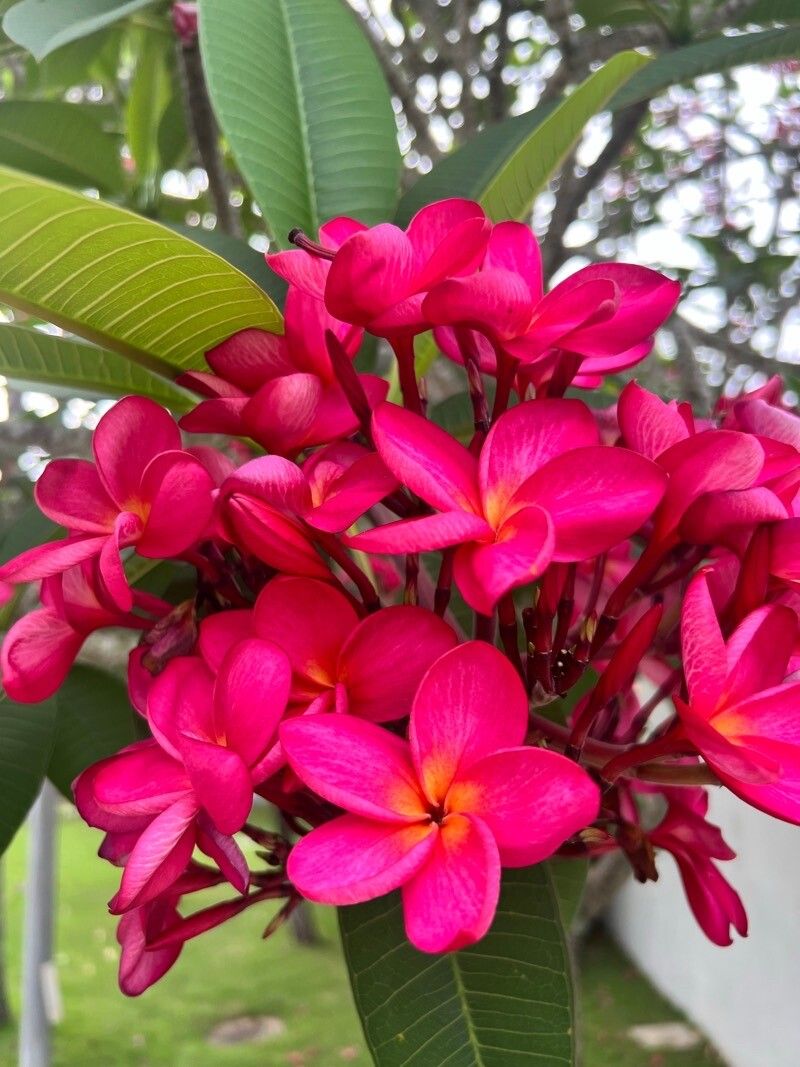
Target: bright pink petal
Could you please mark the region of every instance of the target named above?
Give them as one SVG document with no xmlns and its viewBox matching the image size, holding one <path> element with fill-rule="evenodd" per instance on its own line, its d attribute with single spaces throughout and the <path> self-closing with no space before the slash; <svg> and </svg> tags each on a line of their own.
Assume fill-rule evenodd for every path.
<svg viewBox="0 0 800 1067">
<path fill-rule="evenodd" d="M 434 507 L 443 510 L 463 510 L 480 515 L 480 501 L 477 482 L 477 466 L 474 458 L 467 449 L 443 430 L 420 416 L 392 404 L 386 403 L 378 407 L 373 415 L 373 434 L 376 447 L 389 470 L 404 484 Z"/>
<path fill-rule="evenodd" d="M 165 409 L 150 399 L 131 395 L 122 399 L 103 416 L 94 432 L 92 442 L 98 473 L 108 493 L 121 510 L 135 510 L 139 499 L 140 481 L 148 464 L 161 452 L 181 450 L 180 432 L 173 419 Z"/>
<path fill-rule="evenodd" d="M 537 507 L 529 507 L 516 512 L 498 529 L 496 542 L 482 544 L 466 544 L 458 549 L 455 556 L 454 577 L 458 587 L 469 606 L 483 614 L 491 614 L 500 598 L 512 589 L 529 583 L 542 574 L 553 558 L 555 542 L 553 525 L 547 512 Z"/>
<path fill-rule="evenodd" d="M 450 278 L 433 287 L 423 302 L 422 309 L 427 322 L 439 326 L 458 324 L 483 330 L 503 339 L 516 337 L 525 332 L 531 317 L 532 299 L 528 285 L 519 275 L 505 269 L 493 268 L 462 278 Z"/>
<path fill-rule="evenodd" d="M 268 382 L 262 386 L 243 411 L 242 419 L 245 431 L 265 448 L 281 455 L 294 455 L 309 442 L 310 432 L 315 420 L 323 394 L 323 384 L 317 376 L 305 373 L 295 373 Z"/>
<path fill-rule="evenodd" d="M 215 487 L 210 474 L 198 460 L 186 453 L 174 452 L 160 454 L 148 466 L 142 478 L 142 496 L 151 503 L 144 531 L 138 542 L 137 551 L 142 555 L 154 558 L 177 556 L 191 547 L 204 535 L 208 527 L 213 508 L 212 493 Z"/>
<path fill-rule="evenodd" d="M 346 444 L 339 446 L 333 445 L 316 453 L 304 465 L 303 470 L 309 481 L 314 507 L 304 516 L 310 525 L 327 532 L 341 532 L 350 526 L 370 508 L 397 489 L 399 483 L 376 453 L 369 453 L 353 445 Z M 356 456 L 349 456 L 349 466 L 337 461 L 337 448 L 358 450 Z M 324 455 L 334 450 L 329 461 Z"/>
<path fill-rule="evenodd" d="M 153 950 L 147 948 L 146 931 L 153 925 L 151 908 L 146 906 L 127 913 L 121 917 L 116 936 L 121 946 L 119 981 L 121 991 L 128 996 L 138 996 L 160 979 L 174 964 L 181 952 L 182 944 L 172 945 Z M 159 919 L 173 921 L 179 916 L 173 904 L 158 903 L 154 906 L 161 908 Z"/>
<path fill-rule="evenodd" d="M 493 536 L 493 531 L 487 522 L 479 516 L 465 511 L 450 511 L 439 514 L 426 516 L 419 519 L 401 520 L 368 530 L 346 539 L 347 543 L 357 550 L 390 554 L 428 551 L 460 544 L 475 540 L 490 540 Z"/>
<path fill-rule="evenodd" d="M 243 411 L 250 401 L 249 397 L 213 399 L 201 402 L 191 411 L 182 416 L 179 421 L 181 428 L 190 433 L 223 433 L 232 436 L 242 436 L 246 433 L 243 421 Z"/>
<path fill-rule="evenodd" d="M 251 395 L 267 381 L 292 372 L 297 369 L 292 359 L 284 337 L 258 329 L 251 328 L 239 331 L 206 353 L 206 360 L 216 375 Z"/>
<path fill-rule="evenodd" d="M 152 900 L 170 887 L 185 869 L 191 857 L 195 840 L 194 821 L 198 810 L 194 797 L 190 796 L 176 802 L 155 818 L 141 835 L 126 864 L 119 890 L 108 906 L 112 914 L 119 914 Z"/>
<path fill-rule="evenodd" d="M 656 395 L 644 389 L 635 382 L 629 382 L 621 393 L 617 406 L 617 417 L 625 445 L 651 459 L 655 459 L 673 445 L 690 437 L 690 431 L 676 401 L 666 402 Z"/>
<path fill-rule="evenodd" d="M 216 673 L 228 652 L 241 641 L 254 636 L 254 616 L 251 610 L 232 610 L 217 613 L 206 617 L 200 624 L 197 650 L 210 669 Z"/>
<path fill-rule="evenodd" d="M 423 677 L 413 704 L 409 732 L 413 761 L 427 797 L 432 804 L 442 804 L 454 779 L 483 757 L 499 749 L 522 745 L 528 723 L 528 700 L 520 678 L 508 660 L 492 646 L 480 641 L 471 641 L 461 645 L 440 657 Z"/>
<path fill-rule="evenodd" d="M 743 400 L 735 405 L 734 410 L 738 424 L 743 430 L 789 444 L 800 452 L 800 420 L 795 413 L 783 410 L 759 398 Z"/>
<path fill-rule="evenodd" d="M 726 660 L 725 645 L 705 574 L 701 572 L 693 580 L 689 586 L 684 598 L 681 617 L 681 642 L 684 668 L 690 700 L 694 709 L 701 715 L 710 713 L 716 706 L 722 694 L 726 679 Z"/>
<path fill-rule="evenodd" d="M 237 752 L 247 766 L 253 766 L 263 756 L 274 736 L 285 711 L 291 682 L 291 667 L 287 655 L 275 645 L 253 637 L 238 644 L 227 656 L 220 669 L 215 686 L 214 697 L 216 726 L 227 747 Z"/>
<path fill-rule="evenodd" d="M 680 536 L 688 542 L 696 544 L 731 544 L 734 539 L 742 533 L 763 523 L 781 520 L 787 518 L 787 509 L 773 491 L 762 486 L 749 489 L 715 492 L 702 495 L 688 509 L 679 525 Z"/>
<path fill-rule="evenodd" d="M 597 425 L 589 409 L 581 401 L 555 399 L 531 401 L 521 404 L 503 414 L 491 429 L 481 450 L 479 466 L 479 480 L 484 513 L 491 523 L 499 523 L 511 498 L 529 477 L 554 458 L 574 448 L 599 444 Z"/>
<path fill-rule="evenodd" d="M 476 202 L 464 199 L 450 198 L 427 205 L 417 212 L 408 225 L 406 233 L 414 249 L 416 269 L 415 287 L 419 292 L 443 278 L 476 270 L 480 265 L 491 229 L 482 208 Z"/>
<path fill-rule="evenodd" d="M 213 712 L 213 675 L 203 662 L 195 657 L 178 656 L 172 659 L 151 684 L 147 697 L 147 717 L 152 733 L 163 749 L 176 759 L 181 759 L 184 739 L 188 737 L 215 742 L 217 738 Z"/>
<path fill-rule="evenodd" d="M 224 483 L 222 489 L 223 498 L 237 494 L 246 495 L 274 507 L 296 514 L 302 514 L 311 504 L 309 487 L 301 469 L 294 463 L 281 456 L 263 456 L 250 461 L 239 468 Z"/>
<path fill-rule="evenodd" d="M 86 636 L 76 631 L 65 621 L 46 609 L 30 612 L 18 619 L 4 637 L 0 651 L 0 675 L 3 687 L 10 698 L 23 703 L 35 703 L 53 695 L 67 677 Z"/>
<path fill-rule="evenodd" d="M 246 858 L 233 837 L 220 832 L 202 812 L 198 818 L 198 834 L 197 847 L 215 862 L 231 885 L 241 893 L 246 893 L 250 882 L 250 873 Z"/>
<path fill-rule="evenodd" d="M 487 824 L 497 842 L 503 866 L 525 866 L 545 860 L 567 839 L 590 824 L 597 817 L 600 801 L 600 790 L 582 767 L 558 753 L 536 748 L 520 748 L 500 751 L 485 757 L 471 766 L 451 786 L 445 803 L 448 811 L 476 814 Z"/>
<path fill-rule="evenodd" d="M 41 511 L 54 522 L 71 530 L 97 534 L 110 532 L 119 509 L 104 489 L 94 465 L 84 460 L 57 459 L 48 463 L 34 490 L 35 500 Z"/>
<path fill-rule="evenodd" d="M 306 785 L 328 801 L 357 815 L 382 822 L 411 823 L 425 817 L 426 810 L 415 776 L 407 743 L 382 727 L 347 715 L 313 715 L 284 721 L 280 730 L 280 740 L 291 767 Z"/>
<path fill-rule="evenodd" d="M 185 797 L 190 789 L 190 783 L 183 767 L 158 747 L 152 740 L 137 743 L 91 768 L 92 773 L 87 781 L 91 790 L 91 797 L 82 789 L 79 794 L 76 782 L 76 802 L 83 818 L 92 825 L 107 828 L 102 821 L 98 821 L 98 811 L 131 818 L 157 815 Z"/>
<path fill-rule="evenodd" d="M 316 694 L 323 687 L 335 685 L 337 677 L 337 665 L 340 649 L 359 622 L 358 616 L 350 601 L 338 590 L 328 584 L 309 579 L 280 576 L 267 583 L 259 596 L 255 608 L 255 629 L 258 636 L 279 646 L 288 654 L 301 693 Z"/>
<path fill-rule="evenodd" d="M 666 480 L 660 468 L 651 461 L 625 449 L 598 446 L 577 449 L 555 458 L 525 482 L 511 502 L 511 507 L 535 504 L 549 512 L 555 532 L 555 560 L 571 562 L 589 558 L 607 550 L 637 530 L 651 516 L 664 494 Z"/>
<path fill-rule="evenodd" d="M 800 581 L 800 517 L 784 520 L 771 528 L 771 556 L 770 569 L 773 574 L 788 581 Z M 3 572 L 0 568 L 0 577 Z"/>
<path fill-rule="evenodd" d="M 366 230 L 355 233 L 342 244 L 329 270 L 325 291 L 325 303 L 330 313 L 340 320 L 363 326 L 410 294 L 416 266 L 414 248 L 404 232 L 392 224 L 384 223 Z"/>
<path fill-rule="evenodd" d="M 795 646 L 798 629 L 798 620 L 794 611 L 781 605 L 771 605 L 755 610 L 740 624 L 726 643 L 728 677 L 725 685 L 724 698 L 726 705 L 735 704 L 761 691 L 773 688 L 783 682 L 787 672 L 787 664 Z"/>
<path fill-rule="evenodd" d="M 674 850 L 673 855 L 678 865 L 686 896 L 695 918 L 705 934 L 715 944 L 725 948 L 732 944 L 731 927 L 744 938 L 748 931 L 747 915 L 739 895 L 725 879 L 713 863 L 698 861 L 686 852 Z"/>
<path fill-rule="evenodd" d="M 384 722 L 401 718 L 409 714 L 413 698 L 422 676 L 437 658 L 454 647 L 457 642 L 456 634 L 441 618 L 422 608 L 411 606 L 392 606 L 368 617 L 357 626 L 341 650 L 338 669 L 338 679 L 346 688 L 350 713 L 375 722 Z"/>
<path fill-rule="evenodd" d="M 78 535 L 35 547 L 10 560 L 0 568 L 0 580 L 16 583 L 28 582 L 56 575 L 100 554 L 103 547 L 109 540 L 108 535 L 100 536 Z"/>
<path fill-rule="evenodd" d="M 542 297 L 543 288 L 541 251 L 537 239 L 529 227 L 521 222 L 505 221 L 493 226 L 487 249 L 485 262 L 487 268 L 501 268 L 512 272 L 523 278 L 534 301 Z"/>
<path fill-rule="evenodd" d="M 500 882 L 500 862 L 497 848 L 490 830 L 478 817 L 465 815 L 449 815 L 443 822 L 432 853 L 418 873 L 403 886 L 402 895 L 406 932 L 412 944 L 420 951 L 434 953 L 458 950 L 482 938 L 492 923 L 499 898 Z"/>
<path fill-rule="evenodd" d="M 203 808 L 221 834 L 232 834 L 241 830 L 249 815 L 253 800 L 253 789 L 249 770 L 238 753 L 221 745 L 184 737 L 182 745 L 182 755 L 194 792 L 197 804 Z"/>
<path fill-rule="evenodd" d="M 290 574 L 326 579 L 330 579 L 330 572 L 320 556 L 316 551 L 301 523 L 259 500 L 241 493 L 232 493 L 224 503 L 224 522 L 229 527 L 231 539 L 277 570 Z"/>
<path fill-rule="evenodd" d="M 288 877 L 306 898 L 323 903 L 341 905 L 358 903 L 381 896 L 399 887 L 415 874 L 431 855 L 438 835 L 437 827 L 431 822 L 408 825 L 396 825 L 369 821 L 358 816 L 344 815 L 319 827 L 296 843 L 290 854 L 287 867 Z"/>
</svg>

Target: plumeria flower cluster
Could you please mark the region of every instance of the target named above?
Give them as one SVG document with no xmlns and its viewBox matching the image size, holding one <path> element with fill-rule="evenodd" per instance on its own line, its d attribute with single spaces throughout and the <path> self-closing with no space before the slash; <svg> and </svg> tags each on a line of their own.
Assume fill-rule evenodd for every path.
<svg viewBox="0 0 800 1067">
<path fill-rule="evenodd" d="M 622 851 L 641 880 L 656 878 L 655 851 L 675 857 L 692 911 L 708 936 L 721 946 L 748 929 L 743 905 L 718 868 L 734 854 L 707 816 L 707 786 L 720 785 L 774 817 L 800 823 L 800 418 L 782 406 L 778 380 L 706 414 L 657 397 L 630 380 L 611 409 L 584 402 L 610 376 L 643 361 L 680 296 L 675 281 L 630 263 L 591 265 L 545 292 L 538 245 L 527 226 L 490 222 L 476 203 L 450 199 L 421 210 L 405 229 L 334 218 L 315 237 L 293 232 L 294 249 L 267 256 L 288 287 L 283 336 L 244 329 L 205 354 L 209 369 L 182 378 L 202 399 L 180 422 L 184 432 L 216 435 L 189 448 L 172 416 L 147 398 L 125 397 L 103 417 L 94 435 L 94 462 L 53 459 L 35 487 L 38 507 L 66 533 L 1 567 L 0 583 L 41 582 L 41 606 L 14 624 L 2 645 L 3 683 L 16 701 L 44 700 L 61 684 L 87 636 L 102 627 L 128 627 L 142 636 L 129 661 L 129 690 L 144 738 L 83 772 L 73 786 L 79 812 L 105 835 L 99 854 L 122 870 L 110 910 L 120 916 L 121 987 L 136 996 L 173 965 L 185 941 L 259 903 L 272 902 L 271 932 L 303 898 L 345 907 L 400 889 L 408 938 L 422 952 L 454 951 L 483 937 L 492 925 L 504 868 Z M 414 337 L 431 331 L 472 408 L 472 430 L 456 436 L 429 406 L 414 364 Z M 143 593 L 134 580 L 147 561 L 170 561 L 195 575 L 192 596 L 177 603 Z M 387 342 L 397 359 L 398 396 L 359 363 L 366 334 Z M 281 830 L 265 830 L 255 798 L 279 809 Z M 215 902 L 192 903 L 210 889 Z"/>
</svg>

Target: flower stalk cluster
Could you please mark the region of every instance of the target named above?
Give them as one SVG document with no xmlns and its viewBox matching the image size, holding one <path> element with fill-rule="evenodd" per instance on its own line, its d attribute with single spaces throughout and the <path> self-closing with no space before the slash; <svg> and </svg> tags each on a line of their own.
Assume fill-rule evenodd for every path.
<svg viewBox="0 0 800 1067">
<path fill-rule="evenodd" d="M 606 377 L 639 364 L 679 298 L 675 281 L 628 263 L 586 267 L 545 293 L 538 245 L 526 226 L 490 222 L 476 203 L 450 199 L 423 209 L 405 229 L 338 218 L 267 261 L 289 284 L 284 335 L 244 329 L 205 354 L 209 369 L 182 376 L 201 399 L 179 425 L 223 444 L 186 446 L 171 415 L 146 398 L 126 397 L 105 415 L 94 436 L 94 462 L 53 459 L 35 488 L 38 506 L 67 532 L 0 567 L 0 583 L 41 582 L 41 607 L 16 622 L 2 645 L 3 684 L 17 701 L 44 700 L 61 684 L 85 639 L 100 627 L 123 626 L 142 631 L 129 663 L 129 692 L 147 738 L 85 770 L 73 786 L 79 813 L 106 834 L 99 854 L 122 869 L 111 911 L 120 916 L 121 986 L 138 995 L 173 965 L 185 941 L 258 903 L 280 901 L 270 933 L 302 898 L 342 906 L 400 889 L 409 940 L 426 953 L 458 949 L 484 936 L 496 911 L 502 868 L 622 850 L 640 879 L 656 878 L 655 850 L 674 855 L 695 917 L 712 940 L 721 945 L 747 930 L 743 905 L 716 866 L 734 856 L 707 815 L 706 783 L 716 782 L 775 817 L 800 823 L 800 594 L 800 418 L 782 406 L 778 380 L 701 417 L 684 404 L 666 403 L 631 380 L 610 409 L 586 404 Z M 473 432 L 459 439 L 429 409 L 414 364 L 414 338 L 427 330 L 454 364 L 474 417 Z M 131 555 L 192 567 L 196 594 L 178 604 L 143 594 L 127 580 Z M 384 339 L 396 354 L 403 404 L 388 401 L 388 383 L 357 365 L 365 334 Z M 254 796 L 276 805 L 295 843 L 253 823 Z M 199 910 L 185 901 L 224 883 L 235 895 Z M 660 798 L 661 821 L 651 819 L 653 794 Z"/>
</svg>

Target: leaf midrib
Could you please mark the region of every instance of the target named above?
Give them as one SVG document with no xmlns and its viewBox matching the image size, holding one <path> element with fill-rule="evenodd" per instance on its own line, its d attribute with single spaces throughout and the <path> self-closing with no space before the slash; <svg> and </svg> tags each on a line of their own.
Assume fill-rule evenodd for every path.
<svg viewBox="0 0 800 1067">
<path fill-rule="evenodd" d="M 287 52 L 296 92 L 298 122 L 308 196 L 308 203 L 313 230 L 312 236 L 315 240 L 320 225 L 319 210 L 310 141 L 305 95 L 297 57 L 296 45 L 293 34 L 293 27 L 285 0 L 276 0 L 282 13 L 285 28 L 287 44 Z M 281 240 L 278 235 L 272 234 L 276 240 Z"/>
</svg>

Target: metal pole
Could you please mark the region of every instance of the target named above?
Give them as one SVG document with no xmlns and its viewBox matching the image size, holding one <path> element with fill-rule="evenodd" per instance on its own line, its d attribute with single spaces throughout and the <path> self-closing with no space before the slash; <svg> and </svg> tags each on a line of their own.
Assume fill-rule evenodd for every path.
<svg viewBox="0 0 800 1067">
<path fill-rule="evenodd" d="M 51 1025 L 54 1020 L 53 948 L 55 869 L 56 789 L 46 780 L 40 794 L 31 811 L 28 821 L 29 842 L 28 847 L 22 958 L 22 998 L 19 1040 L 19 1067 L 49 1067 L 51 1060 Z"/>
</svg>

